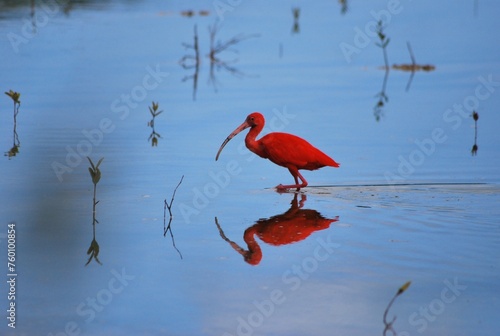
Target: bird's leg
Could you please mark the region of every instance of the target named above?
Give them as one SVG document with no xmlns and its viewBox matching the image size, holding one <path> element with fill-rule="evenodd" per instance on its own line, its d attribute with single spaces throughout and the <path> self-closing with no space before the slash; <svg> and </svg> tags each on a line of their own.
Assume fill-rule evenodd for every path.
<svg viewBox="0 0 500 336">
<path fill-rule="evenodd" d="M 295 166 L 289 166 L 288 168 L 293 177 L 294 177 L 295 183 L 294 185 L 283 185 L 281 184 L 275 187 L 279 191 L 280 191 L 293 188 L 297 188 L 297 192 L 298 191 L 302 188 L 307 186 L 309 184 L 308 183 Z M 298 179 L 300 179 L 302 183 L 300 184 L 298 183 Z"/>
<path fill-rule="evenodd" d="M 302 208 L 303 207 L 306 200 L 307 200 L 307 196 L 303 193 L 301 193 L 301 199 L 299 203 L 299 208 Z"/>
</svg>

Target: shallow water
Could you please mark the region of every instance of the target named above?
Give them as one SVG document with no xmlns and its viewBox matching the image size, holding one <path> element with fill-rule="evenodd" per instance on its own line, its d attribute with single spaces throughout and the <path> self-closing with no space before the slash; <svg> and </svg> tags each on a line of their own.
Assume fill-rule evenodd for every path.
<svg viewBox="0 0 500 336">
<path fill-rule="evenodd" d="M 5 153 L 19 144 L 17 155 L 2 158 L 1 250 L 7 264 L 8 224 L 16 223 L 15 300 L 9 300 L 7 286 L 0 287 L 0 305 L 5 312 L 13 301 L 16 305 L 16 329 L 9 327 L 7 318 L 0 325 L 1 334 L 13 335 L 353 335 L 384 334 L 383 312 L 398 289 L 409 279 L 412 285 L 396 299 L 388 314 L 398 335 L 495 335 L 498 330 L 500 219 L 500 163 L 498 123 L 500 50 L 496 42 L 498 3 L 491 1 L 464 1 L 451 7 L 426 1 L 375 2 L 366 7 L 351 1 L 344 15 L 339 1 L 322 1 L 313 5 L 292 3 L 241 2 L 224 12 L 205 2 L 157 4 L 153 1 L 109 1 L 51 5 L 2 2 L 0 11 L 1 89 L 21 92 L 21 103 L 14 130 L 12 101 L 7 95 L 0 99 L 2 145 Z M 311 187 L 296 193 L 277 194 L 271 187 L 293 181 L 287 171 L 249 153 L 240 134 L 227 145 L 216 163 L 215 154 L 227 135 L 255 109 L 267 117 L 265 132 L 282 131 L 300 135 L 339 161 L 342 167 L 303 172 Z M 390 69 L 384 89 L 383 53 L 370 29 L 381 15 L 385 19 L 389 65 L 411 63 L 406 41 L 410 42 L 417 64 L 435 66 L 434 71 L 407 72 Z M 213 48 L 237 38 L 238 42 L 217 54 L 218 61 L 211 69 L 209 28 L 220 19 Z M 86 155 L 95 163 L 103 156 L 96 193 L 95 236 L 93 229 L 93 187 Z M 163 112 L 154 118 L 154 135 L 149 108 L 154 100 Z M 477 155 L 471 155 L 475 133 L 472 110 L 477 111 Z M 170 215 L 163 202 L 171 202 L 173 191 L 171 231 L 164 231 Z M 199 45 L 198 69 L 192 57 L 195 31 Z M 94 238 L 100 249 L 95 259 L 86 253 Z M 291 10 L 301 7 L 297 27 Z"/>
</svg>

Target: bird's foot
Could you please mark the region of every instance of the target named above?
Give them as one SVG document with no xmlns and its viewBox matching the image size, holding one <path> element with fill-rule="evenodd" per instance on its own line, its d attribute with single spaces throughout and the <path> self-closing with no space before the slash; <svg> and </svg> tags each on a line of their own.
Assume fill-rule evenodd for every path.
<svg viewBox="0 0 500 336">
<path fill-rule="evenodd" d="M 281 184 L 279 184 L 279 185 L 275 187 L 277 192 L 279 193 L 283 193 L 288 192 L 288 188 L 287 188 Z"/>
<path fill-rule="evenodd" d="M 285 185 L 279 184 L 279 185 L 275 187 L 277 192 L 282 193 L 288 192 L 290 188 L 291 189 L 296 188 L 296 191 L 299 191 L 301 186 L 302 185 Z"/>
</svg>

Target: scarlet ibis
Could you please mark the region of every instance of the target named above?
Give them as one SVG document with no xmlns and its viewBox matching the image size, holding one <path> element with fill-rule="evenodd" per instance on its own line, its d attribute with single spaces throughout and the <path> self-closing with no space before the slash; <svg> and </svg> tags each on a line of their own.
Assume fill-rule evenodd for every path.
<svg viewBox="0 0 500 336">
<path fill-rule="evenodd" d="M 250 126 L 250 130 L 246 136 L 245 141 L 246 147 L 251 151 L 261 157 L 267 159 L 280 166 L 287 168 L 294 178 L 296 184 L 286 185 L 279 184 L 276 188 L 279 192 L 293 187 L 299 189 L 307 186 L 308 183 L 299 171 L 300 169 L 315 170 L 326 166 L 335 167 L 340 167 L 337 162 L 302 138 L 291 134 L 278 132 L 269 133 L 258 140 L 256 140 L 257 135 L 262 131 L 265 123 L 265 119 L 263 115 L 257 111 L 248 115 L 245 121 L 230 134 L 221 145 L 216 156 L 216 162 L 222 150 L 229 141 L 239 133 Z M 302 180 L 300 185 L 298 179 Z"/>
</svg>

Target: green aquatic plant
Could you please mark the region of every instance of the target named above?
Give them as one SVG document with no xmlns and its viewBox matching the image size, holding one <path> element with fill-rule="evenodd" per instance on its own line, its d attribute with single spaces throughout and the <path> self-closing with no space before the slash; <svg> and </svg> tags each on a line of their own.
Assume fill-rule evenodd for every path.
<svg viewBox="0 0 500 336">
<path fill-rule="evenodd" d="M 97 263 L 102 264 L 98 258 L 100 248 L 98 243 L 96 240 L 96 226 L 99 222 L 96 218 L 96 205 L 100 202 L 96 200 L 96 193 L 97 185 L 101 178 L 101 172 L 99 167 L 102 162 L 104 158 L 101 158 L 95 165 L 89 156 L 87 158 L 91 166 L 88 168 L 92 181 L 94 187 L 93 190 L 93 204 L 92 208 L 93 214 L 93 219 L 92 223 L 93 227 L 93 239 L 88 250 L 87 251 L 87 255 L 91 255 L 90 256 L 85 266 L 89 264 L 92 259 L 96 260 Z"/>
<path fill-rule="evenodd" d="M 102 162 L 104 158 L 102 158 L 98 161 L 96 166 L 88 156 L 87 158 L 92 166 L 88 168 L 88 169 L 91 176 L 94 187 L 93 192 L 93 224 L 99 223 L 98 222 L 95 215 L 96 215 L 96 206 L 99 202 L 100 201 L 96 201 L 96 191 L 97 185 L 101 178 L 101 172 L 99 168 L 99 167 Z"/>
<path fill-rule="evenodd" d="M 98 258 L 99 252 L 99 245 L 96 240 L 95 237 L 92 241 L 90 246 L 88 250 L 87 251 L 87 255 L 91 255 L 90 256 L 86 264 L 84 265 L 87 266 L 93 258 L 94 259 L 95 259 L 98 264 L 102 265 L 102 264 Z"/>
<path fill-rule="evenodd" d="M 157 116 L 163 112 L 164 111 L 158 111 L 159 105 L 158 101 L 156 104 L 153 100 L 151 107 L 148 107 L 151 114 L 153 118 L 153 119 Z"/>
<path fill-rule="evenodd" d="M 152 118 L 148 123 L 148 127 L 149 125 L 152 129 L 152 132 L 147 141 L 151 141 L 152 146 L 154 147 L 158 145 L 158 139 L 161 138 L 161 135 L 155 131 L 155 119 L 158 115 L 162 113 L 164 111 L 158 111 L 159 105 L 157 101 L 156 104 L 153 100 L 152 105 L 153 106 L 148 107 Z"/>
<path fill-rule="evenodd" d="M 91 165 L 92 166 L 88 168 L 94 185 L 94 202 L 95 200 L 95 196 L 96 186 L 97 184 L 100 180 L 101 176 L 101 172 L 99 168 L 99 166 L 103 160 L 105 158 L 101 158 L 96 165 L 95 165 L 89 157 L 87 157 Z"/>
<path fill-rule="evenodd" d="M 412 281 L 408 281 L 400 287 L 396 293 L 387 306 L 383 316 L 383 321 L 385 328 L 383 334 L 385 336 L 386 336 L 388 331 L 391 331 L 393 335 L 397 335 L 397 334 L 393 327 L 393 323 L 394 323 L 396 319 L 395 315 L 392 320 L 388 323 L 387 318 L 388 312 L 389 310 L 396 298 L 406 291 L 409 287 Z"/>
<path fill-rule="evenodd" d="M 10 91 L 4 93 L 7 95 L 13 100 L 14 104 L 14 108 L 16 111 L 16 105 L 17 107 L 17 111 L 19 107 L 21 102 L 20 103 L 19 97 L 20 99 L 20 93 L 16 92 L 12 90 L 8 90 Z"/>
</svg>

